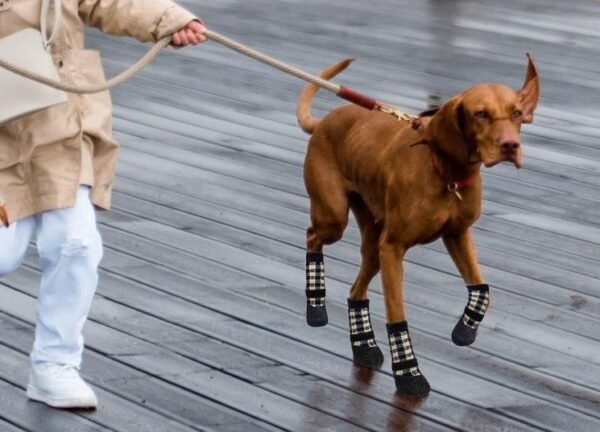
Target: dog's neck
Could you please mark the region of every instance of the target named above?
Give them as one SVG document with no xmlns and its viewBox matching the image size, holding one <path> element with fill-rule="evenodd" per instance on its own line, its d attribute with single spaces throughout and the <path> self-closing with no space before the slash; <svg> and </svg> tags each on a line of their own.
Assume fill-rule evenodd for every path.
<svg viewBox="0 0 600 432">
<path fill-rule="evenodd" d="M 449 184 L 467 185 L 480 172 L 481 162 L 470 162 L 466 164 L 458 164 L 446 158 L 440 153 L 436 153 L 430 145 L 429 149 L 433 168 L 438 177 L 446 184 L 451 185 Z"/>
</svg>

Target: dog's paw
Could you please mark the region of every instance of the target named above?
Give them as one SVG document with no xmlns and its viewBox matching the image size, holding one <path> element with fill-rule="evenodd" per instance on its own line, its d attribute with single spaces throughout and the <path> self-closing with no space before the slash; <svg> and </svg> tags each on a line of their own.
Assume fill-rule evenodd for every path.
<svg viewBox="0 0 600 432">
<path fill-rule="evenodd" d="M 452 333 L 452 340 L 456 345 L 461 346 L 466 346 L 471 345 L 475 341 L 477 333 L 477 329 L 474 329 L 464 324 L 462 317 L 461 317 L 455 327 Z"/>
<path fill-rule="evenodd" d="M 427 380 L 423 375 L 418 375 L 414 376 L 408 375 L 410 376 L 395 376 L 395 381 L 397 393 L 403 396 L 426 397 L 429 393 L 431 388 Z"/>
<path fill-rule="evenodd" d="M 352 346 L 353 356 L 353 361 L 356 366 L 364 367 L 371 369 L 380 369 L 384 361 L 384 357 L 382 352 L 378 346 L 371 347 L 367 346 L 357 346 L 359 347 Z"/>
<path fill-rule="evenodd" d="M 324 326 L 328 324 L 328 317 L 327 310 L 325 305 L 321 306 L 313 306 L 308 303 L 307 302 L 306 320 L 308 325 L 312 327 L 320 327 Z"/>
</svg>

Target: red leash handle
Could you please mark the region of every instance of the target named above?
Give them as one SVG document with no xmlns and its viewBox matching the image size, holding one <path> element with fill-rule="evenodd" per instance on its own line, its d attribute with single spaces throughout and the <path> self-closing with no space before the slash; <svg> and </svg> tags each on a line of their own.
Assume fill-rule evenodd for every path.
<svg viewBox="0 0 600 432">
<path fill-rule="evenodd" d="M 347 87 L 336 84 L 320 77 L 306 72 L 300 69 L 262 53 L 234 40 L 212 31 L 208 30 L 206 33 L 207 38 L 240 53 L 288 74 L 313 84 L 330 92 L 350 102 L 358 105 L 369 110 L 376 110 L 393 116 L 400 120 L 412 122 L 416 117 L 401 111 L 393 106 L 379 103 L 375 100 Z"/>
<path fill-rule="evenodd" d="M 342 85 L 336 94 L 337 96 L 361 107 L 374 111 L 378 111 L 392 116 L 399 120 L 408 122 L 414 129 L 418 129 L 421 124 L 418 116 L 409 114 L 391 105 L 383 104 L 354 90 Z"/>
<path fill-rule="evenodd" d="M 358 92 L 347 87 L 342 85 L 337 95 L 337 96 L 362 107 L 371 110 L 379 109 L 379 105 L 377 101 L 366 96 Z"/>
</svg>

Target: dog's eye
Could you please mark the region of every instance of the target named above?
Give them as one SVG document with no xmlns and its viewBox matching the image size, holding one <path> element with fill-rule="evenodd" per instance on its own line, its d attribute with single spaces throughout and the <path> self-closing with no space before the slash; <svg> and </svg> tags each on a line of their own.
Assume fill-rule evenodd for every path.
<svg viewBox="0 0 600 432">
<path fill-rule="evenodd" d="M 512 116 L 515 119 L 521 118 L 522 116 L 522 111 L 518 110 L 514 110 Z"/>
<path fill-rule="evenodd" d="M 485 119 L 489 118 L 489 117 L 488 113 L 484 110 L 481 110 L 474 113 L 475 117 L 481 119 Z"/>
</svg>

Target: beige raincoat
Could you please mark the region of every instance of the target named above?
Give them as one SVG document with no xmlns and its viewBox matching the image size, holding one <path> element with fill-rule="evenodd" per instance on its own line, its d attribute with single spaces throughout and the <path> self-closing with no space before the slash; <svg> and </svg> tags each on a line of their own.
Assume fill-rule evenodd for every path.
<svg viewBox="0 0 600 432">
<path fill-rule="evenodd" d="M 74 206 L 79 184 L 92 186 L 92 201 L 100 209 L 110 208 L 112 186 L 119 145 L 112 139 L 111 104 L 109 92 L 94 95 L 69 96 L 69 102 L 20 119 L 0 128 L 0 196 L 5 200 L 10 222 L 44 211 Z M 132 36 L 141 41 L 155 41 L 171 34 L 184 27 L 196 17 L 170 0 L 63 0 L 63 22 L 60 36 L 52 48 L 54 62 L 62 79 L 69 79 L 81 84 L 102 82 L 104 77 L 99 54 L 94 51 L 84 50 L 84 24 L 97 27 L 106 33 Z M 0 11 L 0 38 L 28 27 L 39 29 L 41 0 L 2 0 Z"/>
</svg>

